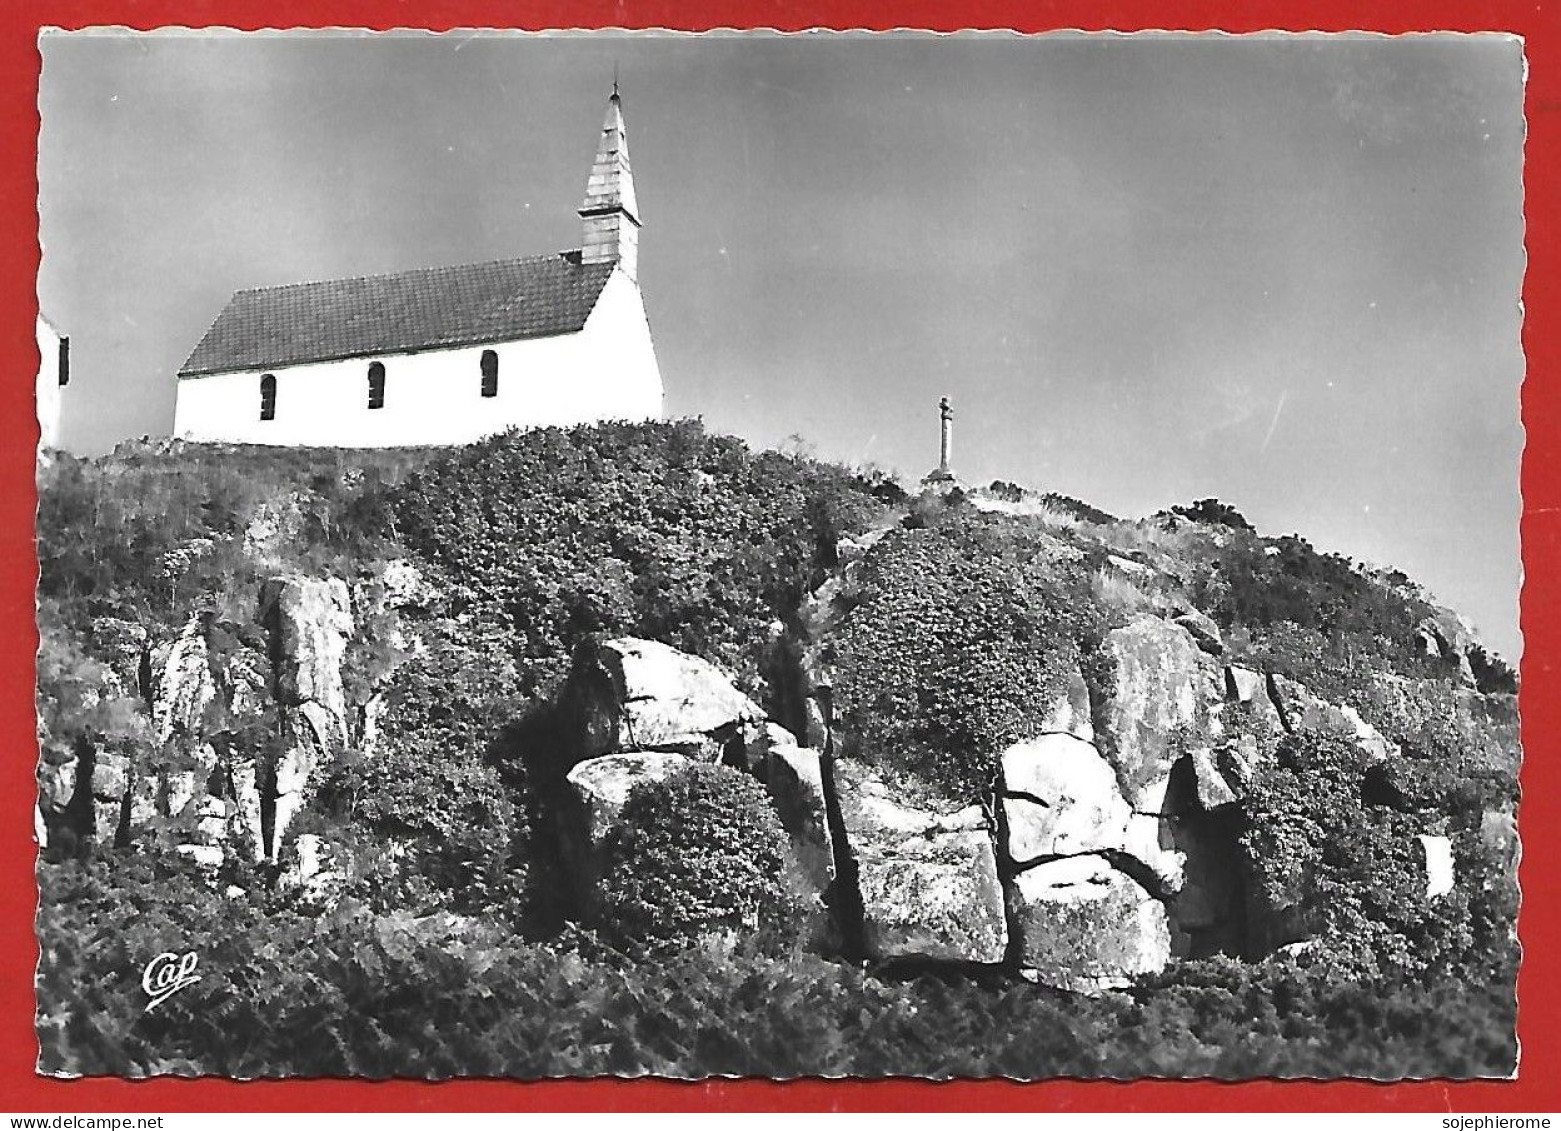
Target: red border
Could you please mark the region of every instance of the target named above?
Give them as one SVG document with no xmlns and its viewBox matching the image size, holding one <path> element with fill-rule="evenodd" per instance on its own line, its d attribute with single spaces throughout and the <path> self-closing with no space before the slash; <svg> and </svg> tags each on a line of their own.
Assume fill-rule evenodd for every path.
<svg viewBox="0 0 1561 1131">
<path fill-rule="evenodd" d="M 0 234 L 12 264 L 0 277 L 0 325 L 9 379 L 0 382 L 0 419 L 13 422 L 0 443 L 0 666 L 0 733 L 7 739 L 0 767 L 0 1022 L 0 1107 L 20 1112 L 375 1110 L 463 1111 L 544 1110 L 1232 1110 L 1561 1111 L 1561 1086 L 1554 1068 L 1561 1018 L 1561 983 L 1550 943 L 1559 919 L 1545 873 L 1557 840 L 1561 779 L 1556 767 L 1561 681 L 1555 670 L 1561 621 L 1551 582 L 1561 543 L 1561 387 L 1547 379 L 1561 349 L 1561 311 L 1548 299 L 1561 281 L 1556 239 L 1561 201 L 1561 23 L 1554 4 L 1441 0 L 1391 3 L 1369 0 L 1164 0 L 1160 3 L 1014 0 L 746 0 L 739 4 L 569 0 L 59 0 L 13 0 L 0 11 Z M 1524 634 L 1523 687 L 1525 902 L 1520 923 L 1529 952 L 1520 981 L 1522 1069 L 1517 1082 L 1468 1084 L 1084 1082 L 825 1082 L 720 1081 L 694 1085 L 658 1081 L 385 1083 L 330 1080 L 238 1084 L 224 1081 L 55 1081 L 36 1077 L 31 974 L 35 964 L 32 819 L 34 510 L 31 375 L 39 364 L 32 337 L 38 252 L 36 224 L 37 30 L 43 23 L 69 27 L 120 23 L 145 28 L 167 25 L 426 27 L 714 27 L 1015 28 L 1291 30 L 1512 31 L 1525 36 L 1528 62 L 1526 189 L 1528 269 L 1524 290 L 1529 378 L 1522 397 L 1528 443 L 1523 462 Z"/>
</svg>

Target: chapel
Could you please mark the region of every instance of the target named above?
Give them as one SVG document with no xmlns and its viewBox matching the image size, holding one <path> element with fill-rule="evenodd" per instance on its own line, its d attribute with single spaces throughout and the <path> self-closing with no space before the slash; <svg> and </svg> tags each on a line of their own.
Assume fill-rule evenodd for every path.
<svg viewBox="0 0 1561 1131">
<path fill-rule="evenodd" d="M 580 248 L 551 254 L 244 290 L 233 295 L 178 372 L 174 435 L 190 440 L 304 446 L 371 447 L 463 444 L 512 427 L 565 426 L 611 419 L 644 420 L 662 416 L 663 388 L 638 279 L 639 215 L 620 96 L 615 82 L 582 203 Z"/>
</svg>

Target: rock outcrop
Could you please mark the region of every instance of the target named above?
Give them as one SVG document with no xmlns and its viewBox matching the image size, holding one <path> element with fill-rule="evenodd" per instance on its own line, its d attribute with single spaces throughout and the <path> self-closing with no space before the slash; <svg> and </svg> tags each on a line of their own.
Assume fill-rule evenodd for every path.
<svg viewBox="0 0 1561 1131">
<path fill-rule="evenodd" d="M 1091 741 L 1067 733 L 1050 733 L 1016 744 L 1001 754 L 1002 805 L 1008 858 L 1020 869 L 1044 858 L 1123 848 L 1133 813 L 1122 795 L 1113 769 Z"/>
<path fill-rule="evenodd" d="M 383 591 L 384 602 L 387 607 L 397 609 L 429 610 L 438 607 L 444 596 L 442 590 L 430 580 L 422 569 L 408 559 L 394 559 L 385 563 L 379 572 L 377 580 Z"/>
<path fill-rule="evenodd" d="M 258 657 L 242 648 L 214 649 L 213 638 L 226 639 L 209 615 L 192 618 L 174 641 L 151 652 L 151 707 L 156 736 L 163 750 L 164 765 L 160 773 L 160 812 L 178 821 L 188 838 L 178 848 L 207 864 L 220 859 L 221 845 L 237 822 L 258 858 L 264 854 L 258 782 L 267 770 L 235 755 L 225 737 L 229 732 L 259 718 L 269 698 L 267 678 Z"/>
<path fill-rule="evenodd" d="M 261 620 L 269 635 L 274 697 L 281 708 L 286 747 L 270 770 L 270 797 L 261 800 L 274 808 L 265 853 L 274 858 L 278 842 L 303 804 L 304 792 L 317 767 L 345 747 L 349 736 L 349 714 L 342 672 L 347 646 L 355 631 L 348 588 L 342 579 L 285 576 L 269 579 L 261 590 Z"/>
<path fill-rule="evenodd" d="M 1223 654 L 1225 650 L 1223 636 L 1216 622 L 1202 612 L 1189 607 L 1184 607 L 1174 612 L 1171 622 L 1187 630 L 1199 648 L 1211 655 L 1218 656 Z"/>
<path fill-rule="evenodd" d="M 780 749 L 794 748 L 798 746 L 797 738 L 777 722 L 767 720 L 761 723 L 747 722 L 740 724 L 738 729 L 739 743 L 729 748 L 738 766 L 761 780 L 766 778 L 771 752 Z"/>
<path fill-rule="evenodd" d="M 835 847 L 829 821 L 821 758 L 818 752 L 793 745 L 776 745 L 769 750 L 763 776 L 777 813 L 790 838 L 798 864 L 813 890 L 822 898 L 836 879 Z"/>
<path fill-rule="evenodd" d="M 1064 989 L 1096 989 L 1162 966 L 1169 956 L 1169 931 L 1163 902 L 1183 886 L 1182 854 L 1160 840 L 1161 814 L 1136 812 L 1123 788 L 1124 774 L 1097 747 L 1086 686 L 1076 667 L 1068 676 L 1046 716 L 1043 733 L 1007 748 L 1000 756 L 1001 855 L 1011 923 L 1021 964 L 1036 979 Z M 1140 671 L 1128 672 L 1135 685 L 1145 682 Z M 1098 918 L 1103 931 L 1093 932 L 1085 924 Z M 1138 907 L 1140 896 L 1154 906 Z M 1168 763 L 1169 755 L 1149 754 Z"/>
<path fill-rule="evenodd" d="M 1270 693 L 1286 733 L 1308 730 L 1344 737 L 1355 743 L 1372 758 L 1380 760 L 1396 756 L 1400 752 L 1349 705 L 1337 706 L 1317 697 L 1301 684 L 1284 676 L 1274 675 L 1269 680 Z"/>
<path fill-rule="evenodd" d="M 134 778 L 132 763 L 126 755 L 109 751 L 99 751 L 93 759 L 90 780 L 92 823 L 92 834 L 98 844 L 112 846 L 122 842 L 128 831 L 130 812 L 131 785 Z"/>
<path fill-rule="evenodd" d="M 346 743 L 348 714 L 342 672 L 347 645 L 355 630 L 348 587 L 342 579 L 287 576 L 267 580 L 261 590 L 261 619 L 270 634 L 274 695 L 280 705 L 297 710 L 312 733 L 309 740 L 323 750 L 338 748 Z"/>
<path fill-rule="evenodd" d="M 714 666 L 652 641 L 623 638 L 603 643 L 576 665 L 565 697 L 572 719 L 583 730 L 578 746 L 585 751 L 613 750 L 579 761 L 565 778 L 566 801 L 558 821 L 561 854 L 572 880 L 575 905 L 587 911 L 595 900 L 602 862 L 600 848 L 616 827 L 632 790 L 642 782 L 666 780 L 698 761 L 723 760 L 762 781 L 791 846 L 795 867 L 789 875 L 813 912 L 805 931 L 816 946 L 837 938 L 826 907 L 836 880 L 835 844 L 831 830 L 820 754 L 800 746 L 789 731 L 769 719 Z"/>
<path fill-rule="evenodd" d="M 808 602 L 797 660 L 798 735 L 771 718 L 715 665 L 654 641 L 617 637 L 580 650 L 558 707 L 569 730 L 553 831 L 581 908 L 589 906 L 600 878 L 601 854 L 637 784 L 668 779 L 698 762 L 726 762 L 762 782 L 790 843 L 793 861 L 819 912 L 811 937 L 877 961 L 1016 964 L 1035 980 L 1077 992 L 1098 992 L 1160 970 L 1174 957 L 1251 944 L 1274 947 L 1305 937 L 1297 885 L 1240 859 L 1236 838 L 1245 796 L 1281 734 L 1314 731 L 1345 736 L 1380 761 L 1398 751 L 1350 707 L 1331 704 L 1293 680 L 1222 661 L 1226 643 L 1210 618 L 1164 599 L 1103 638 L 1105 686 L 1090 688 L 1075 657 L 1033 733 L 999 753 L 994 795 L 963 807 L 908 779 L 852 758 L 832 758 L 829 634 L 849 611 L 835 596 L 886 530 L 837 546 L 842 572 Z M 214 869 L 240 833 L 282 868 L 281 881 L 325 905 L 350 870 L 316 834 L 283 841 L 321 763 L 354 739 L 342 667 L 357 632 L 353 609 L 377 623 L 388 609 L 425 607 L 443 598 L 404 562 L 354 595 L 342 580 L 280 575 L 264 583 L 259 614 L 268 656 L 226 640 L 208 617 L 195 619 L 137 666 L 158 743 L 183 751 L 184 761 L 154 777 L 116 751 L 99 751 L 39 767 L 40 806 L 47 815 L 85 807 L 97 839 L 113 843 L 156 815 L 184 819 L 181 852 Z M 243 761 L 221 737 L 276 705 L 284 743 L 273 760 Z M 1444 897 L 1457 879 L 1448 838 L 1422 834 L 1427 901 Z"/>
<path fill-rule="evenodd" d="M 76 800 L 79 786 L 89 788 L 79 754 L 52 750 L 45 746 L 35 771 L 38 794 L 34 813 L 35 831 L 40 847 L 48 848 L 63 831 L 72 839 L 89 830 L 83 826 L 91 822 L 91 817 L 83 818 Z"/>
<path fill-rule="evenodd" d="M 349 878 L 350 863 L 339 848 L 315 833 L 303 833 L 293 840 L 290 851 L 284 858 L 277 880 L 281 887 L 295 891 L 307 905 L 323 908 L 331 907 L 338 901 Z"/>
<path fill-rule="evenodd" d="M 1439 609 L 1435 615 L 1422 619 L 1415 632 L 1425 654 L 1446 661 L 1455 667 L 1460 680 L 1468 687 L 1474 687 L 1477 682 L 1470 658 L 1477 645 L 1474 633 L 1466 621 L 1451 611 Z"/>
<path fill-rule="evenodd" d="M 1483 812 L 1479 833 L 1480 841 L 1488 851 L 1493 853 L 1507 882 L 1513 885 L 1517 883 L 1521 849 L 1515 812 L 1504 809 L 1488 809 Z"/>
<path fill-rule="evenodd" d="M 1447 836 L 1422 834 L 1416 837 L 1422 848 L 1427 877 L 1425 896 L 1428 901 L 1434 900 L 1452 891 L 1455 883 L 1455 867 L 1452 843 Z"/>
<path fill-rule="evenodd" d="M 869 957 L 879 959 L 918 959 L 990 964 L 1002 961 L 1008 944 L 1007 923 L 990 828 L 978 806 L 953 811 L 914 806 L 894 799 L 881 776 L 867 768 L 842 759 L 835 774 L 843 830 L 860 900 L 862 946 Z"/>
<path fill-rule="evenodd" d="M 1129 804 L 1139 813 L 1164 814 L 1172 766 L 1186 750 L 1209 745 L 1215 737 L 1209 705 L 1222 700 L 1223 685 L 1214 662 L 1198 647 L 1190 631 L 1146 613 L 1106 635 L 1105 648 L 1112 660 L 1115 674 L 1107 709 L 1116 768 Z"/>
<path fill-rule="evenodd" d="M 1001 753 L 995 827 L 985 821 L 1006 893 L 1008 929 L 1023 964 L 1042 958 L 1057 968 L 1094 969 L 1079 985 L 1158 969 L 1171 955 L 1244 947 L 1253 916 L 1268 915 L 1254 930 L 1282 942 L 1302 926 L 1283 906 L 1267 909 L 1251 895 L 1237 840 L 1243 798 L 1284 734 L 1310 729 L 1345 735 L 1376 758 L 1393 758 L 1395 748 L 1348 706 L 1337 706 L 1282 678 L 1222 661 L 1227 646 L 1216 623 L 1172 594 L 1163 596 L 1104 639 L 1105 669 L 1113 674 L 1094 704 L 1080 673 L 1072 672 L 1039 730 Z M 947 955 L 964 959 L 993 942 L 940 937 L 939 928 L 912 924 L 901 906 L 913 897 L 889 882 L 899 864 L 903 885 L 922 884 L 936 907 L 980 904 L 979 884 L 956 889 L 945 871 L 961 851 L 975 867 L 983 866 L 970 844 L 954 845 L 947 812 L 892 792 L 884 782 L 848 770 L 835 777 L 844 835 L 835 852 L 853 872 L 869 957 Z M 841 574 L 816 592 L 803 611 L 800 723 L 809 742 L 829 743 L 830 638 L 850 607 L 835 600 L 871 547 L 843 546 Z M 1092 907 L 1114 926 L 1096 942 L 1123 955 L 1113 966 L 1054 928 L 1062 906 Z M 1045 877 L 1068 874 L 1060 862 L 1087 859 L 1090 881 L 1052 886 Z M 927 859 L 917 861 L 904 845 L 911 837 Z M 875 916 L 896 926 L 875 936 Z M 1065 980 L 1035 969 L 1037 976 L 1061 985 Z M 1070 964 L 1067 947 L 1082 947 Z"/>
<path fill-rule="evenodd" d="M 623 638 L 604 641 L 577 656 L 566 696 L 580 734 L 582 756 L 592 758 L 620 751 L 678 752 L 703 761 L 719 761 L 733 743 L 740 744 L 743 724 L 761 724 L 765 717 L 761 709 L 733 686 L 731 680 L 714 665 L 655 641 Z"/>
<path fill-rule="evenodd" d="M 1080 855 L 1053 860 L 1026 870 L 1015 879 L 1010 888 L 1014 920 L 1021 939 L 1021 964 L 1039 980 L 1064 989 L 1086 992 L 1129 984 L 1134 977 L 1162 970 L 1171 958 L 1170 931 L 1165 907 L 1131 878 L 1098 855 Z"/>
<path fill-rule="evenodd" d="M 154 670 L 152 709 L 154 731 L 159 743 L 167 743 L 179 734 L 198 740 L 207 730 L 207 714 L 217 699 L 218 693 L 206 637 L 209 618 L 196 616 L 188 622 L 177 638 L 164 648 L 154 650 L 152 659 Z"/>
<path fill-rule="evenodd" d="M 1237 793 L 1217 763 L 1214 751 L 1206 747 L 1192 751 L 1190 757 L 1194 775 L 1198 804 L 1206 811 L 1211 812 L 1234 804 L 1237 800 Z"/>
<path fill-rule="evenodd" d="M 581 902 L 588 902 L 593 897 L 601 866 L 600 850 L 606 840 L 618 826 L 624 807 L 636 785 L 646 781 L 662 781 L 677 775 L 690 765 L 690 759 L 676 752 L 639 752 L 606 755 L 577 764 L 566 777 L 570 801 L 560 816 L 561 851 Z"/>
<path fill-rule="evenodd" d="M 1229 665 L 1224 669 L 1225 699 L 1227 703 L 1247 710 L 1256 723 L 1277 734 L 1283 730 L 1283 724 L 1270 687 L 1268 678 L 1264 673 L 1238 665 Z"/>
<path fill-rule="evenodd" d="M 54 764 L 41 760 L 36 774 L 40 807 L 45 814 L 56 817 L 67 811 L 75 795 L 80 759 L 73 758 L 66 762 Z"/>
<path fill-rule="evenodd" d="M 825 908 L 836 880 L 835 846 L 828 811 L 820 753 L 799 745 L 795 736 L 764 713 L 715 666 L 654 641 L 620 637 L 588 647 L 578 656 L 562 698 L 566 716 L 577 730 L 574 747 L 584 757 L 567 772 L 565 811 L 558 822 L 562 854 L 574 885 L 577 905 L 591 905 L 600 867 L 599 847 L 615 826 L 632 789 L 643 780 L 664 780 L 696 762 L 724 761 L 762 781 L 790 841 L 795 867 L 792 877 L 815 910 L 808 932 L 818 945 L 834 937 Z"/>
<path fill-rule="evenodd" d="M 157 749 L 156 763 L 147 766 L 117 750 L 94 750 L 84 766 L 73 760 L 68 768 L 46 767 L 39 780 L 49 810 L 90 810 L 84 828 L 101 843 L 126 843 L 153 820 L 178 851 L 214 868 L 239 835 L 257 859 L 275 859 L 284 831 L 301 805 L 314 768 L 347 744 L 347 710 L 342 667 L 353 628 L 347 586 L 339 580 L 286 576 L 264 583 L 258 618 L 263 629 L 217 621 L 210 612 L 192 617 L 172 640 L 152 648 L 143 641 L 139 659 L 126 654 L 122 666 L 133 671 L 151 719 L 150 736 Z M 274 724 L 266 712 L 276 706 L 285 742 L 283 751 L 255 753 L 252 741 L 238 737 Z M 84 785 L 89 798 L 75 798 Z"/>
</svg>

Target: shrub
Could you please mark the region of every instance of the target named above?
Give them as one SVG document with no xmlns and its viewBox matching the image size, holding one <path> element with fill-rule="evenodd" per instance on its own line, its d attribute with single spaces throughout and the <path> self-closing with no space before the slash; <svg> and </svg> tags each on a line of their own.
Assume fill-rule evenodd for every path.
<svg viewBox="0 0 1561 1131">
<path fill-rule="evenodd" d="M 832 639 L 836 652 L 835 705 L 846 752 L 877 766 L 908 771 L 952 797 L 975 801 L 989 789 L 998 753 L 1013 742 L 1036 733 L 1072 668 L 1097 648 L 1103 625 L 1091 592 L 1089 569 L 1058 553 L 1058 541 L 1026 522 L 950 508 L 933 514 L 927 527 L 896 531 L 876 544 L 863 560 L 840 627 Z"/>
<path fill-rule="evenodd" d="M 1516 694 L 1518 689 L 1517 673 L 1499 656 L 1488 651 L 1481 645 L 1475 644 L 1470 649 L 1467 655 L 1476 683 L 1477 689 L 1486 694 Z"/>
<path fill-rule="evenodd" d="M 932 975 L 896 976 L 739 940 L 709 939 L 635 962 L 581 939 L 534 944 L 477 924 L 348 908 L 316 918 L 256 896 L 224 897 L 175 859 L 123 856 L 113 862 L 43 868 L 38 981 L 40 1068 L 46 1072 L 142 1076 L 155 1073 L 388 1077 L 661 1075 L 1017 1077 L 1260 1076 L 1461 1076 L 1510 1073 L 1516 1058 L 1511 980 L 1351 981 L 1325 966 L 1216 960 L 1178 966 L 1134 993 L 1087 1000 L 1020 983 Z M 147 1013 L 139 975 L 151 955 L 198 951 L 198 982 Z"/>
<path fill-rule="evenodd" d="M 1071 516 L 1074 520 L 1096 526 L 1112 524 L 1118 521 L 1115 516 L 1098 508 L 1073 497 L 1055 492 L 1046 492 L 1038 496 L 1041 502 L 1054 510 Z"/>
<path fill-rule="evenodd" d="M 1254 527 L 1232 506 L 1213 498 L 1204 498 L 1190 505 L 1172 507 L 1170 512 L 1200 523 L 1224 526 L 1243 531 L 1253 531 Z"/>
<path fill-rule="evenodd" d="M 605 862 L 599 886 L 595 918 L 609 935 L 637 948 L 649 943 L 689 939 L 712 931 L 786 929 L 800 910 L 793 886 L 789 841 L 769 803 L 763 787 L 739 771 L 720 765 L 696 764 L 667 780 L 636 784 L 622 811 L 620 822 L 603 847 Z"/>
<path fill-rule="evenodd" d="M 1206 1075 L 1228 1079 L 1270 1076 L 1328 1078 L 1352 1076 L 1382 1079 L 1507 1075 L 1516 1065 L 1514 969 L 1492 978 L 1461 976 L 1427 981 L 1390 975 L 1364 978 L 1335 964 L 1329 954 L 1316 951 L 1297 958 L 1276 958 L 1254 966 L 1224 957 L 1178 964 L 1136 989 L 1137 1005 L 1121 1019 L 1105 1054 L 1110 1069 L 1123 1074 Z"/>
<path fill-rule="evenodd" d="M 472 911 L 507 903 L 524 884 L 528 841 L 524 764 L 505 749 L 509 724 L 527 705 L 514 692 L 519 680 L 506 649 L 479 635 L 464 644 L 435 637 L 421 654 L 401 665 L 389 678 L 378 736 L 370 752 L 347 751 L 324 775 L 316 788 L 319 809 L 398 843 L 412 852 L 412 869 L 449 897 L 453 906 Z"/>
<path fill-rule="evenodd" d="M 619 424 L 510 433 L 448 453 L 414 475 L 392 498 L 396 528 L 411 548 L 447 569 L 475 615 L 506 625 L 522 668 L 522 691 L 550 693 L 563 678 L 574 645 L 591 632 L 641 635 L 720 662 L 754 687 L 773 620 L 793 615 L 801 598 L 833 564 L 837 538 L 860 530 L 882 507 L 871 484 L 838 467 L 771 452 L 755 455 L 734 438 L 708 435 L 696 420 L 675 423 Z"/>
<path fill-rule="evenodd" d="M 177 1066 L 184 1058 L 176 1052 L 165 1059 L 161 1035 L 186 1006 L 199 1018 L 199 1004 L 171 999 L 168 1007 L 148 1013 L 139 977 L 147 962 L 160 953 L 199 950 L 205 965 L 222 962 L 249 932 L 261 932 L 261 921 L 246 900 L 226 900 L 212 889 L 193 864 L 173 855 L 117 854 L 106 859 L 39 866 L 40 907 L 37 922 L 40 951 L 37 982 L 37 1012 L 41 1071 L 89 1073 L 158 1071 Z M 203 978 L 203 984 L 187 994 L 201 1000 L 214 986 Z"/>
<path fill-rule="evenodd" d="M 102 615 L 133 617 L 155 636 L 178 629 L 196 606 L 210 606 L 231 617 L 251 614 L 261 578 L 282 568 L 345 575 L 384 552 L 388 531 L 378 495 L 430 455 L 427 450 L 348 451 L 189 444 L 165 441 L 122 445 L 111 455 L 88 461 L 61 454 L 39 475 L 38 538 L 41 594 L 59 600 L 70 622 L 84 624 Z M 266 545 L 252 536 L 286 510 L 288 533 Z"/>
<path fill-rule="evenodd" d="M 1434 610 L 1425 601 L 1366 574 L 1343 556 L 1319 552 L 1303 539 L 1293 535 L 1262 540 L 1246 532 L 1239 532 L 1195 553 L 1189 595 L 1224 628 L 1249 634 L 1257 657 L 1272 669 L 1294 677 L 1337 699 L 1351 681 L 1344 670 L 1370 668 L 1418 679 L 1452 680 L 1457 670 L 1448 663 L 1426 657 L 1414 647 L 1415 626 Z"/>
<path fill-rule="evenodd" d="M 36 702 L 42 759 L 47 763 L 63 764 L 76 756 L 83 745 L 133 754 L 147 749 L 151 741 L 151 729 L 143 701 L 124 687 L 121 679 L 109 666 L 89 656 L 66 624 L 62 623 L 56 603 L 46 599 L 39 604 L 40 643 L 37 660 L 37 687 Z"/>
<path fill-rule="evenodd" d="M 425 878 L 456 910 L 493 912 L 519 897 L 526 883 L 524 820 L 494 769 L 474 753 L 422 743 L 397 743 L 366 757 L 350 751 L 337 760 L 318 785 L 317 810 L 324 815 L 344 818 L 371 834 L 381 846 L 392 844 L 408 855 L 407 869 Z"/>
<path fill-rule="evenodd" d="M 1414 978 L 1445 975 L 1460 968 L 1500 964 L 1503 940 L 1476 924 L 1500 921 L 1507 894 L 1476 881 L 1485 873 L 1477 831 L 1454 838 L 1458 877 L 1453 890 L 1432 901 L 1425 896 L 1426 872 L 1417 834 L 1448 831 L 1452 814 L 1389 804 L 1380 773 L 1353 742 L 1336 736 L 1303 732 L 1280 740 L 1277 759 L 1259 775 L 1245 804 L 1247 826 L 1240 839 L 1249 864 L 1259 881 L 1256 894 L 1272 913 L 1291 908 L 1315 931 L 1335 964 L 1369 978 Z M 1428 790 L 1425 801 L 1446 800 Z"/>
<path fill-rule="evenodd" d="M 412 741 L 484 757 L 494 752 L 507 725 L 531 703 L 519 690 L 523 678 L 502 637 L 475 626 L 451 627 L 425 637 L 422 650 L 393 671 L 381 692 L 384 706 L 377 725 L 383 746 Z"/>
</svg>

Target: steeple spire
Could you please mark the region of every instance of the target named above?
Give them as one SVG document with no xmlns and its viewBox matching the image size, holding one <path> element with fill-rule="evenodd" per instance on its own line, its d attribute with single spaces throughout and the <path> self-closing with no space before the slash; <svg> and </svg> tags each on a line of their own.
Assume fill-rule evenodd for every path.
<svg viewBox="0 0 1561 1131">
<path fill-rule="evenodd" d="M 640 225 L 620 96 L 616 76 L 584 199 L 579 211 L 583 224 L 582 261 L 586 263 L 615 262 L 631 279 L 637 277 L 637 238 Z"/>
</svg>

